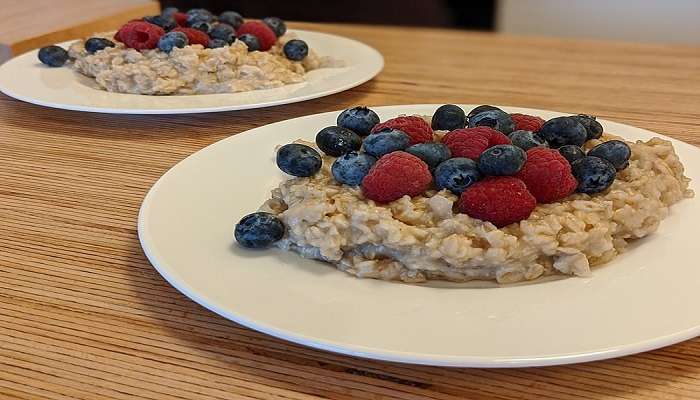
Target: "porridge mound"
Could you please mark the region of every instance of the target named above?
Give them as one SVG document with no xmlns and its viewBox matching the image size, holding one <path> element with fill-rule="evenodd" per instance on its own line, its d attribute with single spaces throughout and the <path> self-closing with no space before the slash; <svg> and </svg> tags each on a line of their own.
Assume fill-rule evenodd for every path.
<svg viewBox="0 0 700 400">
<path fill-rule="evenodd" d="M 313 177 L 290 179 L 281 183 L 261 209 L 277 215 L 287 227 L 286 235 L 274 245 L 280 248 L 295 251 L 305 257 L 326 261 L 357 277 L 418 282 L 441 280 L 460 282 L 478 279 L 509 283 L 534 279 L 553 274 L 588 276 L 592 267 L 609 261 L 625 250 L 628 242 L 654 232 L 669 212 L 669 206 L 693 195 L 683 168 L 670 142 L 656 138 L 647 141 L 627 142 L 632 151 L 629 167 L 620 172 L 610 188 L 596 195 L 574 194 L 562 201 L 550 204 L 538 204 L 528 219 L 499 229 L 492 224 L 454 212 L 455 195 L 447 191 L 432 191 L 412 198 L 407 196 L 387 204 L 378 204 L 363 197 L 361 189 L 338 184 L 329 173 L 333 158 L 324 157 L 323 169 Z M 604 141 L 621 138 L 606 134 L 599 139 L 590 140 L 585 146 L 587 150 Z"/>
</svg>

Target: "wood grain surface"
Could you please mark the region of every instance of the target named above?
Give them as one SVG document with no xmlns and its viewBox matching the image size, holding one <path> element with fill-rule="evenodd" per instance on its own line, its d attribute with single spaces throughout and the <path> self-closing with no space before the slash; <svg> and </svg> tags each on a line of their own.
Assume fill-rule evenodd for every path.
<svg viewBox="0 0 700 400">
<path fill-rule="evenodd" d="M 7 399 L 403 399 L 700 399 L 700 338 L 652 352 L 612 360 L 568 366 L 526 369 L 454 369 L 406 365 L 364 360 L 301 347 L 246 329 L 203 309 L 167 284 L 144 257 L 137 238 L 136 217 L 142 198 L 161 174 L 186 156 L 214 142 L 253 127 L 303 115 L 346 108 L 357 104 L 384 105 L 407 103 L 488 103 L 587 113 L 661 132 L 700 145 L 700 48 L 515 37 L 441 30 L 299 24 L 295 26 L 354 37 L 378 48 L 386 57 L 386 69 L 374 80 L 347 92 L 307 102 L 258 110 L 184 116 L 121 116 L 60 111 L 26 104 L 0 95 L 0 398 Z"/>
</svg>

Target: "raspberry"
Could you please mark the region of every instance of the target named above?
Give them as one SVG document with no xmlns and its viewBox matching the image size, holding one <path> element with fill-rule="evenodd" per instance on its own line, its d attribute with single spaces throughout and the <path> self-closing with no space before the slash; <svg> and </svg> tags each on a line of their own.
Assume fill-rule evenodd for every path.
<svg viewBox="0 0 700 400">
<path fill-rule="evenodd" d="M 524 130 L 534 132 L 538 132 L 541 128 L 545 121 L 540 117 L 523 114 L 514 113 L 510 115 L 512 119 L 515 124 L 515 130 Z"/>
<path fill-rule="evenodd" d="M 371 133 L 376 133 L 382 130 L 390 128 L 401 130 L 412 138 L 408 146 L 420 143 L 427 143 L 433 141 L 433 131 L 429 124 L 420 117 L 414 116 L 403 116 L 387 120 L 387 121 L 377 124 L 372 128 Z"/>
<path fill-rule="evenodd" d="M 489 127 L 483 126 L 478 127 L 459 129 L 450 132 L 443 137 L 442 141 L 450 150 L 453 157 L 465 157 L 473 160 L 477 160 L 480 154 L 486 149 L 499 144 L 511 144 L 510 140 L 504 134 Z"/>
<path fill-rule="evenodd" d="M 264 23 L 260 21 L 249 21 L 242 24 L 236 31 L 236 35 L 239 37 L 244 34 L 251 34 L 257 38 L 260 43 L 260 51 L 268 51 L 277 41 L 277 37 L 273 31 Z"/>
<path fill-rule="evenodd" d="M 405 195 L 415 196 L 427 190 L 432 180 L 432 176 L 426 163 L 414 155 L 401 151 L 396 151 L 383 156 L 372 167 L 362 181 L 362 187 L 365 197 L 380 203 L 387 203 L 399 199 Z"/>
<path fill-rule="evenodd" d="M 183 27 L 179 27 L 172 30 L 173 31 L 178 31 L 184 33 L 187 37 L 190 45 L 197 44 L 207 47 L 209 43 L 209 36 L 205 33 L 197 29 Z"/>
<path fill-rule="evenodd" d="M 489 177 L 472 185 L 461 194 L 458 205 L 460 211 L 474 218 L 490 222 L 499 228 L 528 218 L 536 205 L 536 199 L 528 190 L 524 182 L 517 178 L 506 176 L 499 177 Z"/>
<path fill-rule="evenodd" d="M 123 26 L 115 35 L 115 39 L 116 39 L 124 43 L 126 47 L 138 50 L 152 49 L 156 48 L 158 42 L 161 36 L 165 35 L 165 31 L 159 26 L 142 21 L 132 21 Z"/>
<path fill-rule="evenodd" d="M 527 151 L 527 160 L 524 166 L 515 176 L 520 179 L 525 183 L 529 190 L 540 203 L 550 203 L 564 198 L 571 194 L 576 188 L 578 183 L 571 171 L 571 167 L 568 161 L 563 157 L 558 150 L 540 147 L 536 147 Z"/>
<path fill-rule="evenodd" d="M 173 14 L 173 18 L 179 27 L 186 27 L 187 25 L 187 20 L 188 16 L 186 13 L 178 12 Z"/>
</svg>

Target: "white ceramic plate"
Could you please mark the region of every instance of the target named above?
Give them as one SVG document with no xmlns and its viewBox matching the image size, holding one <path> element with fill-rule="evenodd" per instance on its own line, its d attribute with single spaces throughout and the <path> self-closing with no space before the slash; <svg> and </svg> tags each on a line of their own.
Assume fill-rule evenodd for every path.
<svg viewBox="0 0 700 400">
<path fill-rule="evenodd" d="M 384 62 L 380 52 L 358 41 L 330 34 L 298 30 L 289 30 L 295 33 L 320 55 L 345 61 L 345 68 L 327 68 L 311 71 L 306 76 L 306 82 L 270 89 L 228 94 L 187 95 L 173 96 L 155 96 L 112 93 L 94 88 L 96 83 L 69 68 L 52 68 L 44 66 L 37 59 L 38 49 L 19 56 L 0 66 L 0 91 L 11 97 L 38 105 L 71 110 L 94 112 L 136 114 L 171 114 L 227 111 L 266 107 L 297 102 L 330 95 L 355 87 L 373 78 L 382 70 Z M 72 41 L 60 44 L 66 49 Z"/>
<path fill-rule="evenodd" d="M 138 225 L 141 243 L 152 264 L 175 287 L 201 305 L 233 321 L 280 338 L 313 347 L 363 357 L 401 362 L 448 366 L 477 367 L 541 366 L 606 359 L 661 347 L 700 335 L 700 263 L 695 253 L 700 232 L 700 196 L 676 204 L 658 232 L 635 244 L 631 250 L 604 266 L 595 268 L 592 278 L 570 278 L 510 287 L 444 285 L 418 286 L 351 277 L 329 265 L 277 250 L 252 251 L 239 248 L 233 241 L 232 228 L 241 217 L 256 210 L 283 177 L 274 163 L 274 147 L 301 138 L 312 140 L 319 129 L 335 123 L 337 111 L 289 120 L 257 128 L 211 145 L 177 164 L 154 185 L 142 204 Z M 685 165 L 689 177 L 700 177 L 700 149 L 670 138 Z M 432 114 L 438 105 L 374 107 L 383 120 L 402 114 Z M 632 139 L 645 139 L 661 135 L 630 126 L 601 120 L 607 131 Z M 503 107 L 507 111 L 534 114 L 546 119 L 563 114 L 547 111 Z"/>
</svg>

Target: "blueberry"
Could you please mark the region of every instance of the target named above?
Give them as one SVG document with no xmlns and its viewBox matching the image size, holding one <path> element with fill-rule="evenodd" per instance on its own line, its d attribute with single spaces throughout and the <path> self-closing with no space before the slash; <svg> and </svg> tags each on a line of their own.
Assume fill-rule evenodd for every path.
<svg viewBox="0 0 700 400">
<path fill-rule="evenodd" d="M 178 26 L 174 19 L 166 17 L 162 15 L 156 15 L 154 16 L 147 16 L 143 18 L 144 21 L 154 25 L 156 25 L 162 28 L 167 32 L 177 27 Z"/>
<path fill-rule="evenodd" d="M 53 67 L 61 67 L 68 61 L 69 57 L 68 52 L 64 49 L 58 46 L 52 45 L 50 46 L 44 47 L 39 50 L 38 55 L 39 60 L 44 64 Z"/>
<path fill-rule="evenodd" d="M 572 164 L 576 161 L 580 159 L 585 157 L 585 154 L 581 147 L 574 145 L 565 145 L 560 147 L 559 147 L 558 151 L 563 157 L 567 159 L 570 164 Z"/>
<path fill-rule="evenodd" d="M 482 112 L 487 111 L 497 110 L 502 111 L 500 108 L 494 106 L 488 105 L 480 105 L 471 110 L 467 115 L 468 120 L 469 119 L 478 114 Z"/>
<path fill-rule="evenodd" d="M 211 23 L 204 21 L 196 21 L 190 25 L 191 28 L 196 29 L 205 33 L 208 34 L 212 31 L 213 28 Z"/>
<path fill-rule="evenodd" d="M 235 238 L 242 247 L 257 249 L 268 247 L 282 238 L 285 232 L 285 227 L 281 220 L 272 214 L 264 212 L 256 212 L 243 217 L 235 227 L 234 234 Z"/>
<path fill-rule="evenodd" d="M 233 43 L 235 40 L 235 31 L 230 25 L 226 24 L 221 24 L 221 23 L 213 26 L 209 32 L 209 36 L 213 39 L 218 39 L 226 41 L 228 43 Z"/>
<path fill-rule="evenodd" d="M 601 124 L 597 122 L 595 117 L 583 114 L 578 115 L 574 116 L 571 116 L 580 122 L 583 125 L 587 132 L 587 140 L 600 138 L 603 132 L 603 128 Z"/>
<path fill-rule="evenodd" d="M 337 158 L 332 165 L 331 170 L 332 174 L 337 182 L 351 186 L 358 186 L 377 160 L 373 157 L 365 153 L 359 153 L 354 151 L 345 154 Z"/>
<path fill-rule="evenodd" d="M 606 160 L 613 164 L 618 171 L 625 169 L 629 165 L 629 161 L 631 154 L 631 149 L 627 144 L 619 140 L 611 140 L 602 143 L 589 150 L 588 155 L 598 157 Z"/>
<path fill-rule="evenodd" d="M 416 156 L 425 162 L 432 171 L 435 168 L 441 163 L 451 157 L 450 149 L 445 145 L 441 143 L 420 143 L 408 147 L 405 151 Z"/>
<path fill-rule="evenodd" d="M 182 32 L 176 31 L 166 33 L 160 38 L 158 42 L 158 48 L 164 52 L 169 53 L 175 48 L 183 48 L 189 44 L 187 36 Z"/>
<path fill-rule="evenodd" d="M 517 146 L 526 151 L 532 148 L 537 147 L 548 147 L 547 142 L 539 135 L 530 131 L 522 130 L 518 130 L 513 132 L 508 136 L 511 141 L 513 145 Z"/>
<path fill-rule="evenodd" d="M 467 123 L 467 118 L 465 112 L 458 106 L 450 104 L 446 104 L 439 107 L 432 116 L 431 125 L 433 130 L 446 130 L 451 131 L 456 129 L 460 129 L 465 127 Z"/>
<path fill-rule="evenodd" d="M 458 157 L 449 159 L 438 165 L 434 172 L 435 183 L 438 189 L 447 189 L 455 194 L 459 195 L 470 186 L 479 180 L 482 176 L 478 169 L 477 164 L 471 159 Z"/>
<path fill-rule="evenodd" d="M 214 15 L 209 11 L 205 9 L 190 9 L 187 13 L 187 25 L 192 27 L 194 23 L 199 22 L 207 22 L 209 23 L 214 21 Z"/>
<path fill-rule="evenodd" d="M 308 54 L 308 45 L 303 41 L 298 39 L 294 39 L 289 41 L 284 45 L 283 50 L 284 53 L 287 58 L 293 61 L 300 61 L 304 59 Z"/>
<path fill-rule="evenodd" d="M 84 47 L 88 53 L 93 54 L 98 51 L 102 50 L 108 47 L 115 47 L 115 43 L 107 39 L 103 38 L 90 38 L 85 42 Z"/>
<path fill-rule="evenodd" d="M 219 39 L 213 39 L 209 40 L 208 45 L 207 47 L 211 49 L 217 48 L 221 48 L 230 45 L 227 41 Z"/>
<path fill-rule="evenodd" d="M 175 7 L 168 7 L 164 9 L 163 9 L 161 13 L 161 17 L 162 16 L 165 18 L 171 19 L 174 18 L 174 15 L 179 12 L 179 9 Z"/>
<path fill-rule="evenodd" d="M 274 33 L 277 37 L 281 37 L 285 34 L 287 29 L 285 22 L 279 18 L 275 17 L 267 17 L 262 20 Z"/>
<path fill-rule="evenodd" d="M 239 40 L 244 43 L 248 48 L 248 52 L 257 51 L 260 49 L 260 45 L 259 41 L 257 37 L 251 34 L 244 34 L 237 38 Z"/>
<path fill-rule="evenodd" d="M 380 122 L 378 115 L 370 109 L 362 106 L 344 110 L 337 118 L 337 125 L 349 129 L 362 136 L 366 136 L 370 134 L 372 128 Z"/>
<path fill-rule="evenodd" d="M 547 121 L 542 127 L 539 133 L 549 144 L 553 148 L 557 148 L 566 145 L 573 145 L 580 146 L 584 144 L 587 137 L 587 133 L 585 128 L 576 118 L 568 117 L 557 117 Z"/>
<path fill-rule="evenodd" d="M 315 139 L 317 145 L 325 154 L 336 157 L 354 150 L 359 150 L 362 145 L 362 139 L 354 132 L 348 129 L 337 126 L 329 126 L 318 132 Z"/>
<path fill-rule="evenodd" d="M 363 146 L 366 153 L 378 158 L 391 152 L 405 149 L 410 144 L 410 137 L 405 133 L 396 129 L 386 129 L 368 136 L 364 139 Z"/>
<path fill-rule="evenodd" d="M 227 24 L 231 26 L 235 29 L 237 29 L 244 23 L 244 19 L 239 13 L 232 11 L 225 11 L 219 15 L 219 21 Z"/>
<path fill-rule="evenodd" d="M 592 194 L 601 192 L 607 189 L 613 182 L 616 176 L 616 170 L 613 164 L 608 161 L 598 157 L 592 156 L 587 156 L 576 161 L 572 165 L 572 172 L 579 183 L 577 191 L 583 193 Z"/>
<path fill-rule="evenodd" d="M 319 171 L 322 164 L 322 160 L 320 154 L 314 149 L 305 145 L 293 143 L 282 146 L 277 152 L 276 161 L 278 167 L 284 172 L 291 175 L 299 177 L 308 177 L 313 175 Z"/>
<path fill-rule="evenodd" d="M 480 156 L 478 162 L 478 167 L 481 173 L 485 175 L 498 176 L 513 175 L 519 171 L 523 166 L 526 160 L 526 154 L 524 150 L 519 147 L 512 145 L 496 145 L 485 150 Z"/>
<path fill-rule="evenodd" d="M 469 118 L 469 127 L 487 126 L 499 131 L 507 135 L 511 133 L 515 128 L 514 122 L 509 114 L 501 110 L 488 110 L 477 114 Z"/>
</svg>

